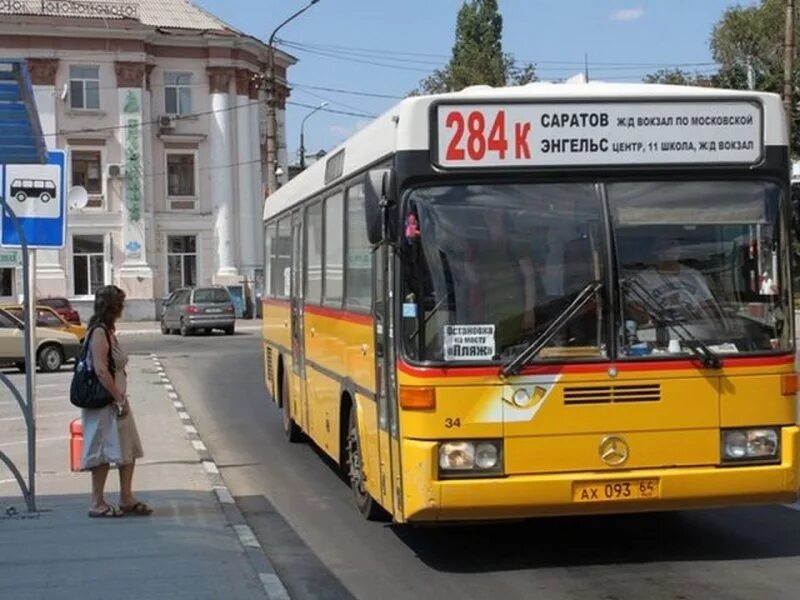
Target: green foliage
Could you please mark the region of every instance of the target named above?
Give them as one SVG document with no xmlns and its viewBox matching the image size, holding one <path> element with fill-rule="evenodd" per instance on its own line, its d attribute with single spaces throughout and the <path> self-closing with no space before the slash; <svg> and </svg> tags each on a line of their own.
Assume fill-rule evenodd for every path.
<svg viewBox="0 0 800 600">
<path fill-rule="evenodd" d="M 472 85 L 488 85 L 493 86 L 522 85 L 536 80 L 535 66 L 529 63 L 517 65 L 512 55 L 503 53 L 502 44 L 503 21 L 498 9 L 497 0 L 466 0 L 459 11 L 457 18 L 455 40 L 450 61 L 445 67 L 437 69 L 421 82 L 418 90 L 412 93 L 425 93 L 429 94 L 456 91 Z"/>
<path fill-rule="evenodd" d="M 681 85 L 710 85 L 715 87 L 733 89 L 748 89 L 747 64 L 752 65 L 755 89 L 782 94 L 783 88 L 784 39 L 785 31 L 785 0 L 762 0 L 757 3 L 746 6 L 732 6 L 725 11 L 712 29 L 709 42 L 714 60 L 720 65 L 718 71 L 710 76 L 692 75 L 679 69 L 658 71 L 645 77 L 643 81 L 651 83 L 669 83 Z M 800 154 L 800 115 L 795 111 L 792 127 L 792 150 L 795 155 Z M 800 82 L 800 70 L 796 62 L 794 81 L 796 90 Z M 796 19 L 796 39 L 800 39 L 800 19 Z"/>
</svg>

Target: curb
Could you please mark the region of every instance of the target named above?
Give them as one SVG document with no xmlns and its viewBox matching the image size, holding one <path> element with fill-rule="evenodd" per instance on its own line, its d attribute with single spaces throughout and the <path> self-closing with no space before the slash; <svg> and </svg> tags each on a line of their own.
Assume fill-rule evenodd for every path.
<svg viewBox="0 0 800 600">
<path fill-rule="evenodd" d="M 124 336 L 134 336 L 157 335 L 161 335 L 161 332 L 159 328 L 150 328 L 146 329 L 131 329 L 129 330 L 121 329 L 117 331 L 117 335 L 121 337 Z M 261 332 L 262 328 L 262 325 L 237 325 L 236 330 L 240 332 L 254 333 Z"/>
<path fill-rule="evenodd" d="M 208 477 L 211 488 L 230 527 L 234 531 L 249 562 L 257 574 L 267 598 L 271 600 L 291 600 L 288 592 L 251 528 L 247 524 L 208 449 L 200 438 L 198 431 L 168 376 L 160 358 L 155 354 L 149 354 L 156 371 L 172 405 L 181 421 L 186 434 L 198 455 L 199 460 Z"/>
</svg>

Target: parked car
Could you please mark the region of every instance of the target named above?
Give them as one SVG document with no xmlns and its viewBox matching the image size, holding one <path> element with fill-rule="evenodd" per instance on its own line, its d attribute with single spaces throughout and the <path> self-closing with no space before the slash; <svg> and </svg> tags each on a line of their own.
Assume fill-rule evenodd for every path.
<svg viewBox="0 0 800 600">
<path fill-rule="evenodd" d="M 86 326 L 79 324 L 74 324 L 67 321 L 52 308 L 47 306 L 37 306 L 36 313 L 37 327 L 47 327 L 62 330 L 74 334 L 82 344 L 87 330 Z M 5 305 L 0 307 L 14 316 L 21 321 L 24 321 L 24 307 L 21 305 Z"/>
<path fill-rule="evenodd" d="M 163 307 L 161 321 L 161 330 L 164 335 L 179 332 L 183 337 L 197 331 L 209 332 L 214 329 L 221 329 L 228 335 L 233 335 L 235 330 L 235 311 L 231 297 L 227 289 L 217 286 L 209 287 L 187 288 L 176 290 L 166 299 Z"/>
<path fill-rule="evenodd" d="M 72 306 L 70 302 L 67 298 L 59 297 L 49 297 L 45 298 L 40 298 L 36 304 L 40 306 L 47 306 L 52 308 L 68 322 L 80 325 L 81 321 L 79 313 Z"/>
<path fill-rule="evenodd" d="M 81 351 L 81 345 L 78 339 L 74 334 L 46 327 L 36 327 L 36 347 L 35 351 L 36 361 L 41 371 L 46 372 L 58 371 L 64 363 L 77 359 Z M 24 343 L 25 335 L 23 322 L 18 319 L 6 310 L 0 309 L 0 365 L 13 365 L 23 372 L 26 368 Z"/>
</svg>

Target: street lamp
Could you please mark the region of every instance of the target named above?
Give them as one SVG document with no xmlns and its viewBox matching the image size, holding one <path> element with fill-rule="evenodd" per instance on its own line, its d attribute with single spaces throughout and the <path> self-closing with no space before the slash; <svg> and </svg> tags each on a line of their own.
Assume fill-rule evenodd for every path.
<svg viewBox="0 0 800 600">
<path fill-rule="evenodd" d="M 266 157 L 268 173 L 268 194 L 273 193 L 277 188 L 277 175 L 275 166 L 277 162 L 277 113 L 276 109 L 277 95 L 275 71 L 274 40 L 279 30 L 320 1 L 318 0 L 311 0 L 308 4 L 280 23 L 272 32 L 268 41 L 268 47 L 267 100 L 268 120 Z"/>
<path fill-rule="evenodd" d="M 304 133 L 304 126 L 307 119 L 313 115 L 313 114 L 327 106 L 329 104 L 326 102 L 322 102 L 321 104 L 312 110 L 303 118 L 301 122 L 300 143 L 300 166 L 301 170 L 305 170 L 305 156 Z"/>
</svg>

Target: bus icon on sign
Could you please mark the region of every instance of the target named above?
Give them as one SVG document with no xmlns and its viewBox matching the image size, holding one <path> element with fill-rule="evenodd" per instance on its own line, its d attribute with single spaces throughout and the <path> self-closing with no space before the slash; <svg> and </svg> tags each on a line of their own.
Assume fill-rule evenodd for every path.
<svg viewBox="0 0 800 600">
<path fill-rule="evenodd" d="M 21 203 L 30 198 L 37 198 L 44 203 L 48 203 L 52 198 L 56 197 L 57 191 L 56 185 L 53 181 L 45 179 L 15 179 L 11 181 L 10 191 L 10 195 Z"/>
</svg>

